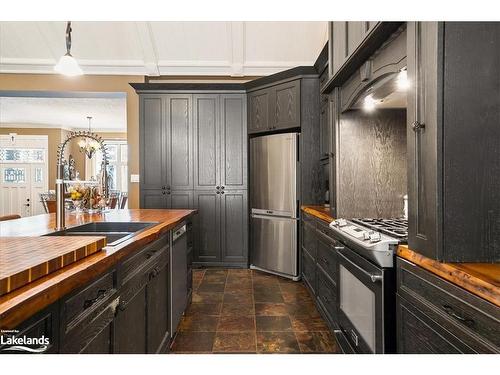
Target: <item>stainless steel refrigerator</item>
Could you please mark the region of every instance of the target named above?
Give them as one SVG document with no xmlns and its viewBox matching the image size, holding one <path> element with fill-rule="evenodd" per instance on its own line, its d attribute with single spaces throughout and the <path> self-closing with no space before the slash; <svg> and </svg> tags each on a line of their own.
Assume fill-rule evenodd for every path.
<svg viewBox="0 0 500 375">
<path fill-rule="evenodd" d="M 251 245 L 250 259 L 252 268 L 278 274 L 297 280 L 299 276 L 298 257 L 298 233 L 299 187 L 298 132 L 257 137 L 250 140 L 250 165 Z"/>
</svg>

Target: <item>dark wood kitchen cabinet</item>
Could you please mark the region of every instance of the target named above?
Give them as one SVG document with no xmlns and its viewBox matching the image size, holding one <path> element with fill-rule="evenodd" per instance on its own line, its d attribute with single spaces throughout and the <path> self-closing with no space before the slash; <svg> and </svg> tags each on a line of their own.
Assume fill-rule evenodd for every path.
<svg viewBox="0 0 500 375">
<path fill-rule="evenodd" d="M 373 21 L 336 21 L 330 23 L 329 28 L 330 37 L 329 38 L 331 44 L 330 48 L 331 52 L 330 67 L 330 76 L 334 76 L 359 47 L 368 34 L 376 27 L 379 22 Z"/>
<path fill-rule="evenodd" d="M 407 126 L 409 226 L 408 246 L 429 258 L 447 262 L 500 262 L 500 167 L 498 155 L 500 151 L 500 95 L 500 80 L 492 78 L 500 76 L 500 23 L 488 22 L 409 22 L 407 27 L 408 77 L 413 86 L 408 90 Z"/>
<path fill-rule="evenodd" d="M 412 354 L 489 353 L 500 353 L 500 308 L 485 300 L 435 275 L 408 261 L 397 257 L 397 339 L 398 353 Z"/>
<path fill-rule="evenodd" d="M 169 312 L 170 293 L 169 288 L 169 250 L 170 232 L 126 259 L 115 269 L 99 277 L 94 281 L 60 301 L 60 319 L 61 353 L 86 353 L 91 354 L 114 353 L 159 353 L 167 352 L 170 341 Z"/>
<path fill-rule="evenodd" d="M 335 246 L 339 244 L 332 238 L 327 224 L 303 212 L 302 211 L 301 224 L 301 271 L 302 278 L 315 300 L 318 309 L 327 322 L 332 331 L 337 328 L 337 306 L 336 302 L 337 298 L 337 258 Z"/>
<path fill-rule="evenodd" d="M 301 124 L 301 79 L 295 79 L 289 81 L 277 84 L 264 88 L 249 92 L 248 96 L 249 120 L 248 133 L 253 134 L 274 130 L 300 128 Z"/>
<path fill-rule="evenodd" d="M 198 208 L 199 213 L 194 219 L 193 231 L 194 247 L 192 255 L 194 265 L 222 265 L 226 262 L 234 267 L 247 265 L 247 242 L 241 235 L 248 232 L 248 219 L 242 215 L 247 212 L 247 103 L 246 94 L 238 92 L 212 92 L 207 90 L 192 92 L 140 93 L 141 208 Z M 224 221 L 226 216 L 232 220 Z"/>
<path fill-rule="evenodd" d="M 140 191 L 141 208 L 176 208 L 181 203 L 191 202 L 183 191 L 193 190 L 193 130 L 191 114 L 192 102 L 192 94 L 142 94 L 140 100 L 140 164 L 141 174 Z M 193 206 L 180 206 L 187 209 Z"/>
<path fill-rule="evenodd" d="M 263 89 L 248 93 L 248 134 L 257 133 L 267 131 L 269 127 L 269 113 L 270 93 L 270 89 Z"/>
<path fill-rule="evenodd" d="M 194 207 L 198 209 L 198 213 L 193 221 L 194 228 L 193 232 L 194 240 L 194 259 L 193 263 L 195 266 L 208 265 L 246 266 L 248 261 L 248 197 L 247 190 L 220 190 L 203 191 L 197 190 L 194 194 Z"/>
</svg>

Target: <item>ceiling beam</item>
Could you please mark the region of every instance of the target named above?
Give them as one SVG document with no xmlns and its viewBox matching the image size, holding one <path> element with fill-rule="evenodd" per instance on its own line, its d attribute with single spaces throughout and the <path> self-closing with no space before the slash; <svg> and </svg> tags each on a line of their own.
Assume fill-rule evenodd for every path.
<svg viewBox="0 0 500 375">
<path fill-rule="evenodd" d="M 158 60 L 152 31 L 151 26 L 149 22 L 135 22 L 139 38 L 143 53 L 144 67 L 148 76 L 160 76 L 160 71 L 158 65 Z"/>
<path fill-rule="evenodd" d="M 228 22 L 227 25 L 229 58 L 228 59 L 230 63 L 231 71 L 231 76 L 236 77 L 244 76 L 245 40 L 245 22 Z"/>
<path fill-rule="evenodd" d="M 46 44 L 47 48 L 55 62 L 59 60 L 61 56 L 60 51 L 64 51 L 65 47 L 65 34 L 58 35 L 54 27 L 53 22 L 46 22 L 36 22 L 36 26 L 39 32 Z"/>
</svg>

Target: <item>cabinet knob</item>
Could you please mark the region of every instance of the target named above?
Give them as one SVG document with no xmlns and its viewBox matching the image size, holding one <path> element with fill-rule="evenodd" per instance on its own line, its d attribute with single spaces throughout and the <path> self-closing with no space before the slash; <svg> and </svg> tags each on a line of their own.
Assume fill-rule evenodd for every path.
<svg viewBox="0 0 500 375">
<path fill-rule="evenodd" d="M 421 129 L 424 129 L 425 128 L 425 124 L 421 123 L 417 121 L 414 121 L 412 124 L 412 128 L 414 132 L 416 132 Z"/>
<path fill-rule="evenodd" d="M 167 188 L 164 186 L 162 186 L 162 190 L 165 190 Z"/>
<path fill-rule="evenodd" d="M 220 188 L 220 186 L 216 186 L 216 189 L 219 190 Z"/>
<path fill-rule="evenodd" d="M 225 188 L 225 186 L 221 186 L 221 189 L 224 190 Z"/>
<path fill-rule="evenodd" d="M 224 194 L 224 191 L 221 191 L 220 194 Z"/>
<path fill-rule="evenodd" d="M 216 194 L 220 194 L 220 191 L 218 190 L 217 189 Z"/>
</svg>

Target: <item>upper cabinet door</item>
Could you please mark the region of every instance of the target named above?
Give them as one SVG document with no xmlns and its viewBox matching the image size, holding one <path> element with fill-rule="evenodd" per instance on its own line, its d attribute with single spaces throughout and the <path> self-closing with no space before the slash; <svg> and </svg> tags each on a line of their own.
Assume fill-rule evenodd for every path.
<svg viewBox="0 0 500 375">
<path fill-rule="evenodd" d="M 221 154 L 220 177 L 220 184 L 226 189 L 247 189 L 247 136 L 246 121 L 247 117 L 246 110 L 246 99 L 244 94 L 228 94 L 226 95 L 221 95 L 220 103 L 221 107 L 221 133 L 220 146 Z"/>
<path fill-rule="evenodd" d="M 436 255 L 438 248 L 437 237 L 439 223 L 438 218 L 438 202 L 437 198 L 441 193 L 438 189 L 438 172 L 439 168 L 438 164 L 441 159 L 437 156 L 438 144 L 438 86 L 438 22 L 408 22 L 407 33 L 407 49 L 408 79 L 412 84 L 407 94 L 407 146 L 408 170 L 407 174 L 409 211 L 408 212 L 408 241 L 409 247 L 428 257 L 436 259 Z"/>
<path fill-rule="evenodd" d="M 164 131 L 164 114 L 161 96 L 146 95 L 141 97 L 140 102 L 140 143 L 141 185 L 141 189 L 158 189 L 166 184 L 166 179 L 164 155 L 165 136 Z"/>
<path fill-rule="evenodd" d="M 248 94 L 248 112 L 249 110 L 248 119 L 248 133 L 256 133 L 264 131 L 268 129 L 269 125 L 269 113 L 270 89 L 263 89 L 252 92 Z"/>
<path fill-rule="evenodd" d="M 220 157 L 219 141 L 220 136 L 219 131 L 219 109 L 220 107 L 218 94 L 193 95 L 194 145 L 196 152 L 194 160 L 194 189 L 215 189 L 220 183 L 219 169 Z"/>
<path fill-rule="evenodd" d="M 166 132 L 167 138 L 166 145 L 167 181 L 167 187 L 172 190 L 193 189 L 193 140 L 192 105 L 192 96 L 188 94 L 176 94 L 174 95 L 166 95 L 165 100 L 166 126 Z"/>
<path fill-rule="evenodd" d="M 271 87 L 272 98 L 270 110 L 271 116 L 271 129 L 283 129 L 300 127 L 300 80 L 296 80 Z"/>
</svg>

